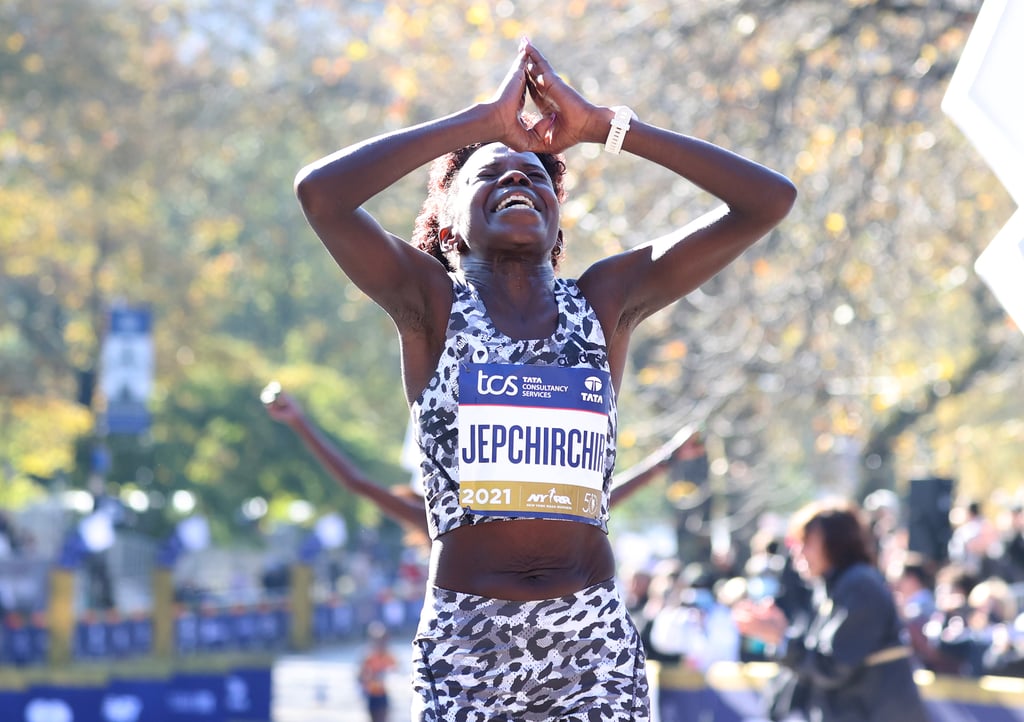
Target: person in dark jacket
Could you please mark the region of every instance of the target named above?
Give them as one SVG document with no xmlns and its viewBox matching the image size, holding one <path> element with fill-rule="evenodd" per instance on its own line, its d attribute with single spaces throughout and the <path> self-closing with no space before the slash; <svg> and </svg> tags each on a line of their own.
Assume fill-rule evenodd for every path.
<svg viewBox="0 0 1024 722">
<path fill-rule="evenodd" d="M 805 625 L 792 627 L 783 612 L 772 600 L 737 604 L 733 615 L 742 634 L 761 639 L 775 648 L 775 659 L 780 665 L 780 676 L 770 688 L 777 694 L 770 700 L 773 720 L 797 713 L 814 722 L 926 722 L 930 719 L 912 675 L 911 652 L 893 594 L 875 563 L 874 544 L 860 508 L 848 501 L 835 500 L 810 503 L 796 514 L 790 525 L 790 541 L 798 571 L 815 584 L 814 613 Z"/>
</svg>

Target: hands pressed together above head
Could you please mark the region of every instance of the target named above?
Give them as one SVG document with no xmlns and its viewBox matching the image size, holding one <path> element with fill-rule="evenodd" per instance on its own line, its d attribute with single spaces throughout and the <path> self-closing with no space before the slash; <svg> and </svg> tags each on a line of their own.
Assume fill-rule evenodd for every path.
<svg viewBox="0 0 1024 722">
<path fill-rule="evenodd" d="M 516 58 L 489 104 L 500 120 L 501 136 L 497 139 L 517 151 L 560 153 L 578 143 L 603 141 L 608 129 L 608 120 L 612 114 L 610 110 L 591 103 L 562 79 L 543 55 L 525 38 L 520 44 Z M 536 108 L 539 118 L 525 113 L 527 96 Z"/>
</svg>

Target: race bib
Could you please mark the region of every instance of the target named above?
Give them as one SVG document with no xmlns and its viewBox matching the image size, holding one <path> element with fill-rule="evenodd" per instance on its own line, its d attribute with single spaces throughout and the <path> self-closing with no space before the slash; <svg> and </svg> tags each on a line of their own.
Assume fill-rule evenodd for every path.
<svg viewBox="0 0 1024 722">
<path fill-rule="evenodd" d="M 598 518 L 601 510 L 611 394 L 610 374 L 595 369 L 493 364 L 469 364 L 459 367 L 459 444 L 460 504 L 476 513 L 572 519 L 590 521 Z"/>
</svg>

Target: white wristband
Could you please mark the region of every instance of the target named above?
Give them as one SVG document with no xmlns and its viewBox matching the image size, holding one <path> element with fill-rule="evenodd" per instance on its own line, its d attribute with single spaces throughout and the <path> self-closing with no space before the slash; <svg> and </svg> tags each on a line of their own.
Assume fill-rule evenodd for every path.
<svg viewBox="0 0 1024 722">
<path fill-rule="evenodd" d="M 605 151 L 615 154 L 619 154 L 626 134 L 630 127 L 630 121 L 636 117 L 635 113 L 629 108 L 625 106 L 615 106 L 610 109 L 615 110 L 615 115 L 610 122 L 610 129 L 604 147 Z"/>
</svg>

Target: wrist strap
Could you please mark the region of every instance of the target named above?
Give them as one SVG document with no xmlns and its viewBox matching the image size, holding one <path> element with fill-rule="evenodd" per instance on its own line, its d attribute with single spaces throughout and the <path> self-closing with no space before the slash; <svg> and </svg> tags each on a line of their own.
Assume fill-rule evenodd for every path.
<svg viewBox="0 0 1024 722">
<path fill-rule="evenodd" d="M 635 113 L 629 108 L 625 106 L 615 106 L 611 108 L 616 113 L 610 122 L 610 129 L 604 147 L 605 151 L 615 154 L 619 154 L 626 134 L 630 127 L 630 121 L 636 117 Z"/>
</svg>

